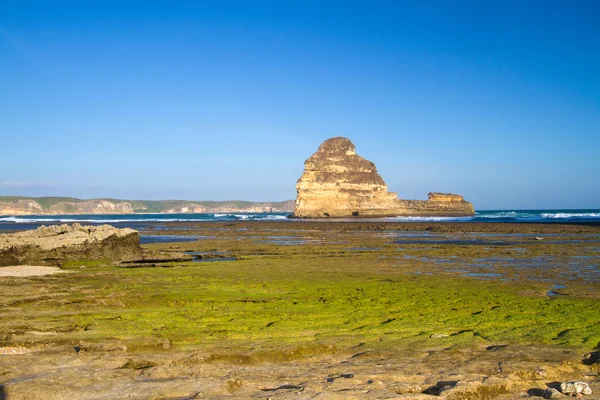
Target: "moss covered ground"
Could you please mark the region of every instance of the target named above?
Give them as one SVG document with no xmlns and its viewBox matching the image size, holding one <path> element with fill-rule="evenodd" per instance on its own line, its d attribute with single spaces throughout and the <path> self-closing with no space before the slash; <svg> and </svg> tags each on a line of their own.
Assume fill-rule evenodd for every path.
<svg viewBox="0 0 600 400">
<path fill-rule="evenodd" d="M 312 229 L 310 224 L 207 224 L 197 227 L 168 226 L 157 233 L 178 234 L 194 232 L 211 238 L 193 242 L 148 244 L 149 248 L 162 251 L 228 252 L 236 261 L 169 263 L 159 267 L 127 268 L 82 260 L 63 265 L 73 273 L 33 278 L 6 278 L 0 281 L 1 304 L 0 346 L 29 346 L 112 342 L 125 344 L 130 351 L 170 351 L 211 347 L 218 358 L 219 349 L 246 348 L 258 343 L 262 349 L 280 349 L 263 354 L 259 357 L 298 357 L 366 343 L 401 350 L 431 346 L 460 347 L 502 344 L 544 344 L 591 350 L 600 344 L 599 258 L 597 234 L 561 232 L 540 242 L 522 237 L 517 245 L 430 245 L 418 242 L 423 238 L 411 237 L 414 243 L 405 243 L 406 235 L 393 230 L 382 231 L 365 223 L 365 229 Z M 547 294 L 553 284 L 565 284 L 551 296 Z M 494 240 L 515 240 L 495 231 Z M 576 234 L 582 241 L 571 242 Z M 395 243 L 399 234 L 403 244 Z"/>
</svg>

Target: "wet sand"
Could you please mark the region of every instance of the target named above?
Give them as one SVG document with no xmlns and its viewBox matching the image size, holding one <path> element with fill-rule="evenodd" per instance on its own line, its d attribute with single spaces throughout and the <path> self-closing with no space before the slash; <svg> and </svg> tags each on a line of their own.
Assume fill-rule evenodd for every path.
<svg viewBox="0 0 600 400">
<path fill-rule="evenodd" d="M 38 276 L 42 276 L 60 273 L 66 273 L 70 271 L 61 270 L 61 269 L 57 267 L 41 266 L 20 265 L 18 266 L 0 267 L 0 277 L 23 277 Z"/>
</svg>

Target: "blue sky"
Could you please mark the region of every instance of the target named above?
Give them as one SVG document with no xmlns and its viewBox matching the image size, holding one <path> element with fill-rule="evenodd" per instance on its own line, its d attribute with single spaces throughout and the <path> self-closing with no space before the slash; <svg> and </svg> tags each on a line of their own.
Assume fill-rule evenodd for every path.
<svg viewBox="0 0 600 400">
<path fill-rule="evenodd" d="M 357 153 L 375 162 L 390 189 L 406 199 L 424 199 L 429 191 L 460 192 L 479 209 L 518 208 L 600 208 L 600 18 L 600 1 L 314 1 L 45 1 L 3 0 L 0 7 L 0 195 L 107 197 L 138 199 L 252 200 L 259 201 L 292 199 L 304 162 L 328 137 L 347 136 L 357 145 Z"/>
</svg>

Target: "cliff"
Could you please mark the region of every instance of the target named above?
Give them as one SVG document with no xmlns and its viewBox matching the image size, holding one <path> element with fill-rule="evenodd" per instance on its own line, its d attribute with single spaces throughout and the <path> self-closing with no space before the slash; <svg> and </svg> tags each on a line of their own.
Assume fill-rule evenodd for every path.
<svg viewBox="0 0 600 400">
<path fill-rule="evenodd" d="M 0 196 L 0 215 L 52 215 L 75 214 L 121 214 L 144 213 L 225 213 L 238 212 L 242 213 L 271 212 L 293 212 L 294 201 L 272 202 L 220 201 L 191 201 L 173 200 L 155 201 L 133 200 L 97 199 L 84 200 L 65 197 L 49 197 L 33 198 Z"/>
<path fill-rule="evenodd" d="M 297 194 L 294 216 L 302 218 L 328 218 L 407 216 L 466 216 L 475 214 L 472 205 L 459 195 L 433 192 L 429 194 L 429 200 L 398 200 L 397 193 L 389 192 L 386 183 L 378 173 L 375 164 L 356 154 L 354 144 L 347 138 L 337 137 L 326 140 L 311 157 L 305 161 L 303 174 L 297 182 Z"/>
</svg>

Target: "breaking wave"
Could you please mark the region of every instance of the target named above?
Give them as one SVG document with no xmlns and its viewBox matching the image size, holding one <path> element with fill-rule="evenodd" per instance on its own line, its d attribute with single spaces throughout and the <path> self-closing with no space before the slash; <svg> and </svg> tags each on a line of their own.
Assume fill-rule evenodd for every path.
<svg viewBox="0 0 600 400">
<path fill-rule="evenodd" d="M 464 222 L 471 221 L 475 218 L 470 216 L 466 217 L 438 217 L 434 216 L 428 217 L 417 217 L 400 216 L 396 217 L 389 217 L 384 219 L 395 222 L 426 222 L 430 221 L 435 222 Z"/>
<path fill-rule="evenodd" d="M 545 222 L 600 222 L 600 210 L 481 210 L 476 212 L 474 216 L 470 217 L 404 217 L 400 216 L 385 219 L 390 221 L 405 222 L 471 222 Z"/>
<path fill-rule="evenodd" d="M 71 223 L 75 222 L 96 223 L 132 223 L 155 222 L 205 222 L 216 221 L 239 220 L 286 220 L 288 213 L 254 213 L 250 214 L 238 213 L 233 214 L 225 213 L 217 214 L 178 214 L 174 215 L 170 214 L 139 214 L 117 215 L 72 215 L 50 216 L 45 215 L 41 216 L 14 216 L 0 217 L 0 223 Z"/>
<path fill-rule="evenodd" d="M 495 220 L 498 222 L 583 222 L 600 222 L 600 210 L 514 210 L 510 211 L 504 210 L 498 211 L 477 211 L 473 219 L 474 221 L 491 222 L 490 220 Z"/>
</svg>

